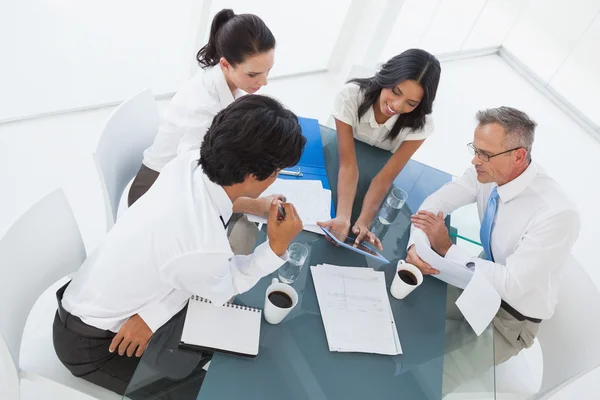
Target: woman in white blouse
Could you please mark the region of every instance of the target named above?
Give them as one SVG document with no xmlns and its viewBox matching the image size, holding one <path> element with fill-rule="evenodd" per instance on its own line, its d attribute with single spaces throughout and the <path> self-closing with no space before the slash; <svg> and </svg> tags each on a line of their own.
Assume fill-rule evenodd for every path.
<svg viewBox="0 0 600 400">
<path fill-rule="evenodd" d="M 340 167 L 338 177 L 336 218 L 320 224 L 338 233 L 347 234 L 350 228 L 352 209 L 356 194 L 359 172 L 356 157 L 354 139 L 382 149 L 391 151 L 393 155 L 371 182 L 363 201 L 362 208 L 359 216 L 352 227 L 352 231 L 357 237 L 357 242 L 366 239 L 381 248 L 381 242 L 369 230 L 369 226 L 392 183 L 411 157 L 433 130 L 433 125 L 430 116 L 440 77 L 441 69 L 439 61 L 432 55 L 422 49 L 410 49 L 392 58 L 371 78 L 350 80 L 337 96 L 333 114 L 336 126 Z"/>
<path fill-rule="evenodd" d="M 202 140 L 215 115 L 230 104 L 237 98 L 247 93 L 253 94 L 266 84 L 268 75 L 274 63 L 275 38 L 267 26 L 258 16 L 251 14 L 236 15 L 231 9 L 224 9 L 216 14 L 212 22 L 208 43 L 198 52 L 197 59 L 201 68 L 173 97 L 162 119 L 158 133 L 152 146 L 145 151 L 142 165 L 131 186 L 128 196 L 128 202 L 130 206 L 142 196 L 152 185 L 165 165 L 178 155 L 200 148 Z M 236 212 L 262 213 L 261 208 L 268 210 L 270 199 L 240 199 Z M 265 207 L 260 207 L 264 201 Z"/>
</svg>

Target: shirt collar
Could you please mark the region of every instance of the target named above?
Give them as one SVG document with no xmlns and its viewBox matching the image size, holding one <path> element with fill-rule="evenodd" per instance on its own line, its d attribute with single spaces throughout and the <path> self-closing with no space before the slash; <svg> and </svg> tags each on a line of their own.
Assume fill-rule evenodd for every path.
<svg viewBox="0 0 600 400">
<path fill-rule="evenodd" d="M 232 203 L 229 197 L 223 188 L 219 185 L 211 181 L 204 173 L 199 166 L 194 176 L 194 182 L 202 178 L 202 184 L 194 184 L 195 190 L 199 190 L 203 187 L 205 188 L 216 210 L 222 218 L 225 224 L 228 223 L 232 215 Z"/>
<path fill-rule="evenodd" d="M 499 196 L 504 203 L 509 202 L 523 192 L 526 188 L 530 186 L 538 174 L 538 165 L 532 160 L 530 164 L 527 168 L 523 173 L 516 178 L 509 182 L 501 186 L 497 189 Z"/>
<path fill-rule="evenodd" d="M 222 69 L 218 63 L 216 66 L 211 67 L 206 71 L 211 80 L 214 82 L 218 97 L 221 108 L 225 108 L 229 105 L 236 99 L 242 96 L 245 93 L 237 88 L 235 92 L 235 96 L 231 93 Z"/>
<path fill-rule="evenodd" d="M 399 116 L 400 115 L 396 115 L 388 119 L 384 124 L 380 124 L 376 122 L 373 106 L 370 106 L 366 112 L 363 118 L 365 118 L 369 123 L 372 128 L 377 129 L 381 127 L 381 125 L 385 126 L 389 132 L 391 130 L 397 120 Z"/>
</svg>

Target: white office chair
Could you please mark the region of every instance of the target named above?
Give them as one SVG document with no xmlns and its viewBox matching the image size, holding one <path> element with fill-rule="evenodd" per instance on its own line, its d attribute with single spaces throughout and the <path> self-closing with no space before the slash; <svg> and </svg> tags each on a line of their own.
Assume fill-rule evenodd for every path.
<svg viewBox="0 0 600 400">
<path fill-rule="evenodd" d="M 600 365 L 600 348 L 597 344 L 600 336 L 600 320 L 595 317 L 600 306 L 600 292 L 578 262 L 571 256 L 568 260 L 563 276 L 559 302 L 552 318 L 542 322 L 534 345 L 529 349 L 522 351 L 519 355 L 496 367 L 495 373 L 497 398 L 514 400 L 529 399 L 548 399 L 579 378 Z M 475 395 L 477 391 L 474 382 L 469 382 L 459 388 L 458 393 Z"/>
<path fill-rule="evenodd" d="M 600 337 L 600 320 L 597 316 L 600 308 L 600 292 L 589 276 L 574 257 L 570 257 L 564 271 L 561 286 L 560 301 L 552 318 L 542 323 L 537 336 L 543 352 L 543 378 L 540 390 L 535 399 L 547 398 L 577 377 L 579 377 L 600 365 L 600 347 L 597 342 Z"/>
<path fill-rule="evenodd" d="M 144 90 L 118 106 L 108 118 L 93 156 L 95 161 L 102 188 L 105 203 L 107 231 L 111 229 L 115 222 L 120 205 L 126 209 L 126 193 L 123 197 L 126 188 L 141 166 L 144 150 L 152 144 L 158 130 L 159 120 L 159 114 L 157 106 L 151 91 Z"/>
<path fill-rule="evenodd" d="M 3 373 L 10 382 L 6 398 L 14 397 L 25 382 L 28 389 L 34 390 L 33 381 L 58 382 L 52 386 L 70 394 L 68 398 L 85 398 L 89 396 L 99 399 L 121 399 L 115 393 L 75 377 L 64 367 L 55 354 L 52 338 L 52 322 L 57 308 L 55 291 L 69 280 L 68 275 L 79 269 L 86 256 L 82 239 L 76 222 L 62 190 L 58 189 L 42 199 L 19 218 L 0 240 L 0 262 L 3 278 L 0 282 L 0 333 L 3 337 L 4 349 L 0 349 L 0 355 Z M 67 395 L 56 397 L 46 395 L 45 398 L 63 398 Z"/>
<path fill-rule="evenodd" d="M 27 400 L 50 399 L 75 400 L 95 400 L 97 399 L 77 390 L 46 378 L 37 374 L 25 371 L 20 371 L 18 367 L 14 362 L 12 355 L 2 335 L 0 333 L 0 398 L 3 400 Z"/>
</svg>

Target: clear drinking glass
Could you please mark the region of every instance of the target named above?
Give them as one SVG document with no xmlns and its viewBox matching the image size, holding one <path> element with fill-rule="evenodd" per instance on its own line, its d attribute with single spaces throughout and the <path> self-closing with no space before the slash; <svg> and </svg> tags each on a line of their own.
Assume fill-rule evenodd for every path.
<svg viewBox="0 0 600 400">
<path fill-rule="evenodd" d="M 308 247 L 299 243 L 293 243 L 289 246 L 288 251 L 289 259 L 283 266 L 279 268 L 278 273 L 279 280 L 284 283 L 291 284 L 298 278 L 302 267 L 308 255 Z"/>
<path fill-rule="evenodd" d="M 385 201 L 379 210 L 377 218 L 379 223 L 385 226 L 391 224 L 395 219 L 408 198 L 408 194 L 403 190 L 398 188 L 394 188 L 390 192 Z"/>
</svg>

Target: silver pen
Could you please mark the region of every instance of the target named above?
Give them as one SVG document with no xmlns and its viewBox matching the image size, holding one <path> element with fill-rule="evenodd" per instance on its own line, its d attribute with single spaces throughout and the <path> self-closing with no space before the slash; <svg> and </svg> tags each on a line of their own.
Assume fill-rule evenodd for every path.
<svg viewBox="0 0 600 400">
<path fill-rule="evenodd" d="M 302 177 L 303 175 L 299 167 L 297 170 L 298 171 L 281 170 L 279 173 L 283 175 L 294 176 L 298 177 Z"/>
</svg>

